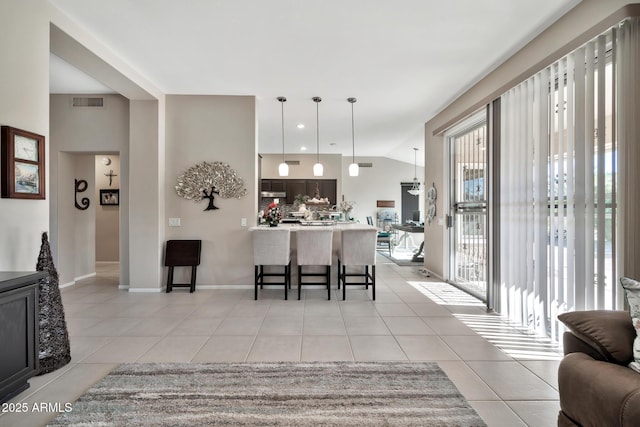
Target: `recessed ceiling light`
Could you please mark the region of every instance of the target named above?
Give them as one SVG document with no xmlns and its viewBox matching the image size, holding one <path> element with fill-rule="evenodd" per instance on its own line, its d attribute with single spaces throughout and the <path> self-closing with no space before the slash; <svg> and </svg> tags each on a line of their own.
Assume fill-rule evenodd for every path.
<svg viewBox="0 0 640 427">
<path fill-rule="evenodd" d="M 299 149 L 302 151 L 306 151 L 307 149 L 307 147 L 305 146 L 303 146 Z"/>
<path fill-rule="evenodd" d="M 306 128 L 304 127 L 306 126 L 302 123 L 298 123 L 300 124 L 297 124 L 297 128 L 300 129 Z"/>
</svg>

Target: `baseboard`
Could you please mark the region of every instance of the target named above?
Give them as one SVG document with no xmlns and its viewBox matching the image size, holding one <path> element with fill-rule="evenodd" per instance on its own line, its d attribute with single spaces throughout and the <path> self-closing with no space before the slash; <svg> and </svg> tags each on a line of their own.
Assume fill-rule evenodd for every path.
<svg viewBox="0 0 640 427">
<path fill-rule="evenodd" d="M 74 281 L 67 283 L 60 285 L 59 284 L 59 289 L 67 288 L 75 285 L 77 283 Z"/>
<path fill-rule="evenodd" d="M 95 272 L 89 274 L 77 277 L 74 278 L 74 282 L 78 282 L 77 281 L 93 277 L 97 276 Z"/>
<path fill-rule="evenodd" d="M 162 289 L 156 288 L 135 288 L 128 287 L 122 289 L 128 289 L 128 292 L 133 293 L 158 293 L 163 291 Z"/>
</svg>

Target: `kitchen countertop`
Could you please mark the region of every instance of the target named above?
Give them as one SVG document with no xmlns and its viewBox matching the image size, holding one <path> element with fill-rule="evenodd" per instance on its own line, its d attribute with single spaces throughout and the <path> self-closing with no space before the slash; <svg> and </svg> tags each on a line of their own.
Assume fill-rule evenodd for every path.
<svg viewBox="0 0 640 427">
<path fill-rule="evenodd" d="M 303 229 L 311 227 L 316 228 L 324 228 L 328 227 L 334 230 L 353 229 L 375 229 L 375 227 L 370 225 L 356 222 L 332 222 L 331 224 L 313 225 L 303 225 L 299 223 L 282 223 L 275 227 L 271 227 L 267 225 L 262 225 L 250 227 L 249 231 L 260 229 L 268 229 L 289 228 L 293 232 L 299 229 Z M 312 221 L 312 223 L 319 223 L 322 221 Z"/>
</svg>

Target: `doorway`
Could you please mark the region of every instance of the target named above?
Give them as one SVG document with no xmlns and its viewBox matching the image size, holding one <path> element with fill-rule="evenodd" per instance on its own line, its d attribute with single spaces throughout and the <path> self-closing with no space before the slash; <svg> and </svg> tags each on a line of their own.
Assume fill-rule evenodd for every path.
<svg viewBox="0 0 640 427">
<path fill-rule="evenodd" d="M 95 183 L 94 198 L 96 202 L 95 211 L 95 265 L 97 275 L 112 275 L 116 271 L 119 275 L 120 252 L 120 180 L 121 170 L 119 154 L 106 153 L 94 155 L 95 169 Z"/>
<path fill-rule="evenodd" d="M 420 222 L 419 197 L 418 195 L 413 195 L 407 192 L 412 188 L 413 183 L 408 183 L 404 182 L 406 183 L 401 183 L 401 223 L 404 224 L 414 222 Z"/>
</svg>

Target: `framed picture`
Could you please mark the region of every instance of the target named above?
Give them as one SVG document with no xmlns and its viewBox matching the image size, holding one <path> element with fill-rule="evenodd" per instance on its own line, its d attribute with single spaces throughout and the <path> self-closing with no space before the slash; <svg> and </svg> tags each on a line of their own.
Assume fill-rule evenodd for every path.
<svg viewBox="0 0 640 427">
<path fill-rule="evenodd" d="M 100 205 L 119 205 L 119 189 L 100 189 Z"/>
<path fill-rule="evenodd" d="M 0 130 L 1 136 L 1 145 L 0 150 L 2 162 L 1 167 L 0 192 L 2 198 L 35 199 L 45 199 L 45 138 L 41 135 L 8 126 L 2 126 Z"/>
</svg>

